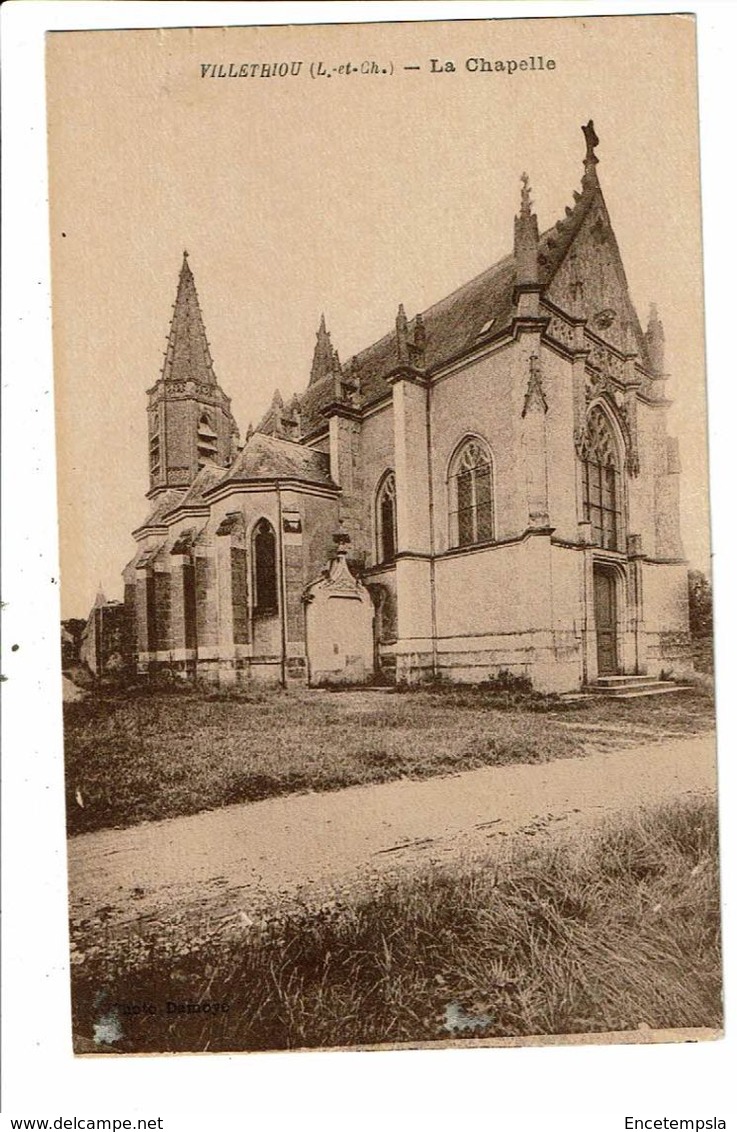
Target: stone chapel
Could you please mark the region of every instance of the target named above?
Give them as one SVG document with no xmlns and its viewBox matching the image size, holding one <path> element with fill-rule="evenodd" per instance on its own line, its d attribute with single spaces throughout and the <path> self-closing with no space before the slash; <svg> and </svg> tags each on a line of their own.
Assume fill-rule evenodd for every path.
<svg viewBox="0 0 737 1132">
<path fill-rule="evenodd" d="M 163 669 L 220 683 L 279 682 L 418 681 L 431 678 L 478 682 L 503 672 L 528 677 L 540 691 L 571 691 L 616 674 L 657 674 L 689 666 L 687 571 L 679 531 L 679 462 L 677 441 L 668 434 L 663 328 L 653 305 L 644 332 L 629 295 L 625 272 L 597 174 L 597 134 L 588 122 L 582 183 L 560 221 L 540 235 L 525 174 L 511 254 L 430 308 L 410 318 L 400 304 L 392 332 L 342 364 L 322 318 L 306 390 L 286 403 L 277 391 L 263 421 L 241 442 L 228 397 L 216 378 L 191 268 L 185 251 L 163 367 L 148 395 L 149 514 L 134 534 L 137 550 L 124 572 L 125 596 L 139 674 Z"/>
</svg>

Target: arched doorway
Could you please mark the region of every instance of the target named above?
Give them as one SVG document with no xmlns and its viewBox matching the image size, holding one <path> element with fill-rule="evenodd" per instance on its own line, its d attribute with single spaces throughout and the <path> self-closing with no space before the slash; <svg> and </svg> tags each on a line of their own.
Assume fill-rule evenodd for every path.
<svg viewBox="0 0 737 1132">
<path fill-rule="evenodd" d="M 594 563 L 594 604 L 597 656 L 597 667 L 599 676 L 613 675 L 619 672 L 619 654 L 617 624 L 618 619 L 617 574 L 615 569 L 602 563 Z"/>
</svg>

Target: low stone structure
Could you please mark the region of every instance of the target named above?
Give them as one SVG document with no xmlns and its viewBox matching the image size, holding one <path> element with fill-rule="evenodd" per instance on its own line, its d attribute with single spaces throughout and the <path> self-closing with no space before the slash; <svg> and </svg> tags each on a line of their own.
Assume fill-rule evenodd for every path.
<svg viewBox="0 0 737 1132">
<path fill-rule="evenodd" d="M 79 661 L 95 677 L 119 675 L 130 670 L 133 663 L 133 645 L 130 612 L 122 602 L 114 600 L 108 601 L 103 593 L 99 591 L 82 633 L 79 648 Z"/>
</svg>

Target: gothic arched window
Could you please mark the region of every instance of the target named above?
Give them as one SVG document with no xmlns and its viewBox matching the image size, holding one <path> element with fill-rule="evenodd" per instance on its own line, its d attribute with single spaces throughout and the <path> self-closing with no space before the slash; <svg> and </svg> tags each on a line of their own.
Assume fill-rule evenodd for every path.
<svg viewBox="0 0 737 1132">
<path fill-rule="evenodd" d="M 276 613 L 278 606 L 277 560 L 276 536 L 273 526 L 265 519 L 260 519 L 254 529 L 251 542 L 252 548 L 253 604 L 254 612 L 258 614 Z"/>
<path fill-rule="evenodd" d="M 616 550 L 620 548 L 622 540 L 621 461 L 613 428 L 606 414 L 597 404 L 590 412 L 581 452 L 582 488 L 584 519 L 592 524 L 592 533 L 595 544 L 605 549 Z"/>
<path fill-rule="evenodd" d="M 395 559 L 397 545 L 396 504 L 396 484 L 394 472 L 387 472 L 381 481 L 376 498 L 377 563 L 391 563 Z"/>
<path fill-rule="evenodd" d="M 461 444 L 451 463 L 449 480 L 450 534 L 452 545 L 462 547 L 490 541 L 494 538 L 493 480 L 491 457 L 486 445 L 479 438 L 469 438 Z"/>
</svg>

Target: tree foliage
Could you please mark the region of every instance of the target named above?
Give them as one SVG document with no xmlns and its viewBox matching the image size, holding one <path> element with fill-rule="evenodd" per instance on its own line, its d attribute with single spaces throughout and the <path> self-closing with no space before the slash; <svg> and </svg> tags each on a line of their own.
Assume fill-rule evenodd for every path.
<svg viewBox="0 0 737 1132">
<path fill-rule="evenodd" d="M 700 570 L 690 570 L 688 576 L 689 620 L 691 633 L 695 636 L 704 636 L 711 635 L 713 631 L 713 601 L 711 580 Z"/>
</svg>

